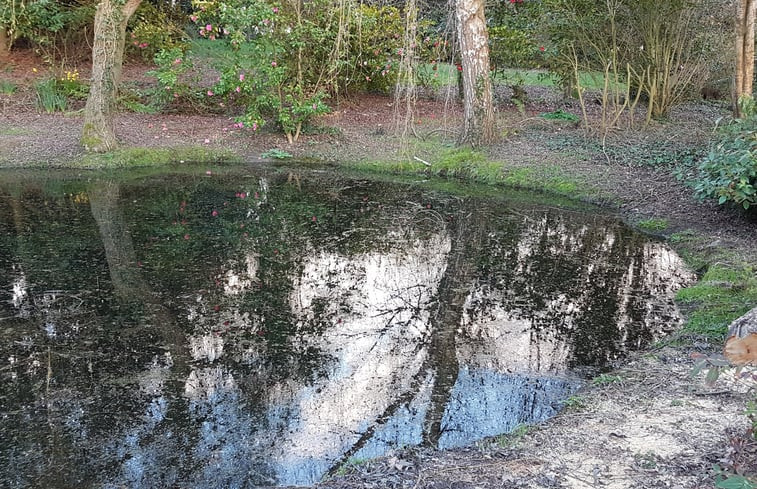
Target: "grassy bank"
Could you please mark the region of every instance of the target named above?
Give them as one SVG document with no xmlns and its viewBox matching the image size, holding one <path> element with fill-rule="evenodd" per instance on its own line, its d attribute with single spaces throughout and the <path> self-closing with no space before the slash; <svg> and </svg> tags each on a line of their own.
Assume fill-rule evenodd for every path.
<svg viewBox="0 0 757 489">
<path fill-rule="evenodd" d="M 108 153 L 98 154 L 87 154 L 82 157 L 70 162 L 69 167 L 80 169 L 120 169 L 144 167 L 163 166 L 188 162 L 193 163 L 237 163 L 241 161 L 238 155 L 228 150 L 200 147 L 159 148 L 132 147 L 119 149 Z"/>
<path fill-rule="evenodd" d="M 441 146 L 431 149 L 424 143 L 422 151 L 416 151 L 424 154 L 424 158 L 408 157 L 387 161 L 362 161 L 346 164 L 349 168 L 372 173 L 434 176 L 476 183 L 549 193 L 562 196 L 591 201 L 600 200 L 599 192 L 571 177 L 559 167 L 555 166 L 540 169 L 528 168 L 508 168 L 504 162 L 491 160 L 483 153 L 470 148 L 453 148 Z"/>
</svg>

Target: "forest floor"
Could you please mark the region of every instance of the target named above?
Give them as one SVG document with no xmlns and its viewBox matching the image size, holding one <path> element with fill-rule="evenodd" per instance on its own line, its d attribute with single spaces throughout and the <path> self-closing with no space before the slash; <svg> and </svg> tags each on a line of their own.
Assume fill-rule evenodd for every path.
<svg viewBox="0 0 757 489">
<path fill-rule="evenodd" d="M 750 422 L 743 412 L 754 395 L 754 380 L 726 372 L 711 386 L 704 383 L 704 374 L 690 375 L 699 357 L 719 352 L 723 345 L 706 337 L 679 334 L 649 350 L 633 354 L 611 374 L 591 383 L 570 401 L 564 412 L 547 422 L 465 448 L 445 451 L 416 448 L 406 449 L 377 460 L 348 465 L 318 487 L 339 488 L 597 488 L 706 488 L 715 486 L 715 468 L 757 476 L 757 443 L 749 434 Z M 730 114 L 726 102 L 689 103 L 674 110 L 666 120 L 645 129 L 614 131 L 603 142 L 571 121 L 544 119 L 540 114 L 560 110 L 580 115 L 579 106 L 547 88 L 529 87 L 529 99 L 521 110 L 509 102 L 506 89 L 497 94 L 497 107 L 502 140 L 484 151 L 491 160 L 501 162 L 504 172 L 515 174 L 526 170 L 532 180 L 566 179 L 578 183 L 590 199 L 615 208 L 624 219 L 635 225 L 655 219 L 665 223 L 657 232 L 671 239 L 681 252 L 696 258 L 697 268 L 725 261 L 757 265 L 757 225 L 738 211 L 693 199 L 691 190 L 676 178 L 675 168 L 684 168 L 705 151 L 717 121 Z M 253 133 L 235 128 L 229 115 L 174 113 L 149 114 L 122 112 L 116 118 L 116 132 L 124 147 L 177 148 L 195 147 L 231 151 L 246 165 L 261 162 L 265 152 L 275 148 L 291 153 L 294 158 L 334 163 L 419 157 L 433 165 L 441 147 L 451 146 L 459 126 L 460 108 L 455 99 L 438 93 L 419 97 L 414 116 L 414 135 L 408 141 L 395 135 L 395 100 L 382 95 L 364 95 L 342 100 L 293 146 L 282 135 L 272 131 Z M 84 155 L 78 141 L 82 120 L 80 106 L 73 106 L 69 112 L 49 114 L 37 111 L 33 86 L 39 62 L 28 56 L 16 55 L 0 76 L 19 87 L 12 94 L 0 94 L 0 168 L 64 167 Z M 149 83 L 144 65 L 128 65 L 124 73 L 126 83 Z M 601 109 L 592 104 L 593 117 Z"/>
</svg>

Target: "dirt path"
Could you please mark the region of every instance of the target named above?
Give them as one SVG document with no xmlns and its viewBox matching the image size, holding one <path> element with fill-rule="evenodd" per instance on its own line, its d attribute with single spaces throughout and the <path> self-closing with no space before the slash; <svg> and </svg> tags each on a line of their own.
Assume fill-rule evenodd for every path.
<svg viewBox="0 0 757 489">
<path fill-rule="evenodd" d="M 714 486 L 713 466 L 738 467 L 756 474 L 757 446 L 745 440 L 748 420 L 742 413 L 749 397 L 749 385 L 724 375 L 714 386 L 705 386 L 701 375 L 690 379 L 694 353 L 719 349 L 719 345 L 696 344 L 686 347 L 660 349 L 640 354 L 612 375 L 612 382 L 591 386 L 572 399 L 563 414 L 518 436 L 504 437 L 464 449 L 440 452 L 414 448 L 349 469 L 345 475 L 320 485 L 331 488 L 367 487 L 441 488 L 705 488 Z M 527 167 L 541 172 L 559 171 L 596 189 L 598 195 L 613 195 L 620 212 L 631 222 L 655 216 L 669 221 L 668 233 L 689 229 L 701 237 L 701 249 L 729 250 L 749 263 L 757 263 L 757 228 L 738 214 L 708 203 L 697 202 L 670 171 L 644 165 L 642 161 L 652 152 L 650 140 L 684 148 L 700 145 L 724 110 L 718 106 L 693 107 L 673 115 L 670 122 L 637 137 L 614 142 L 612 157 L 580 136 L 580 129 L 570 124 L 545 123 L 536 116 L 562 103 L 537 92 L 525 115 L 501 105 L 503 127 L 514 128 L 503 142 L 489 149 L 492 158 L 503 162 L 504 171 Z M 231 119 L 221 116 L 121 114 L 116 128 L 124 145 L 155 147 L 203 146 L 235 150 L 245 161 L 256 162 L 264 151 L 280 147 L 298 157 L 340 162 L 395 154 L 401 143 L 392 133 L 394 110 L 391 98 L 368 96 L 342 103 L 335 111 L 321 120 L 322 130 L 305 136 L 295 146 L 287 146 L 283 137 L 273 133 L 251 134 L 234 129 Z M 83 154 L 77 142 L 81 121 L 80 114 L 38 114 L 31 89 L 22 87 L 14 95 L 0 95 L 0 167 L 19 167 L 62 164 Z M 444 100 L 422 100 L 418 109 L 418 132 L 426 135 L 438 130 L 444 120 L 453 129 L 457 111 Z"/>
</svg>

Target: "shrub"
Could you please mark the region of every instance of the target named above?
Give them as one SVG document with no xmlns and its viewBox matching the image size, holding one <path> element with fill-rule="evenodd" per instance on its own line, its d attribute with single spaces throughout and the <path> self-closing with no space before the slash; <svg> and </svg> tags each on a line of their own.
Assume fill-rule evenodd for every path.
<svg viewBox="0 0 757 489">
<path fill-rule="evenodd" d="M 178 46 L 170 49 L 162 49 L 155 54 L 154 61 L 156 65 L 156 69 L 147 72 L 147 74 L 156 78 L 158 82 L 158 87 L 151 95 L 152 103 L 158 106 L 163 107 L 177 101 L 190 101 L 196 96 L 189 84 L 184 81 L 182 76 L 192 69 L 192 62 Z"/>
<path fill-rule="evenodd" d="M 692 3 L 686 0 L 673 0 L 662 2 L 655 0 L 616 0 L 612 2 L 597 2 L 586 0 L 544 0 L 545 31 L 549 34 L 551 47 L 555 54 L 549 58 L 551 70 L 570 88 L 580 86 L 576 72 L 600 72 L 607 78 L 611 75 L 621 83 L 630 85 L 632 92 L 641 94 L 648 103 L 647 120 L 665 116 L 671 107 L 698 91 L 710 75 L 707 66 L 727 55 L 722 46 L 727 43 L 728 29 L 723 29 L 720 20 L 716 18 L 723 9 L 721 3 L 710 0 Z"/>
<path fill-rule="evenodd" d="M 85 0 L 78 2 L 59 2 L 55 0 L 37 0 L 30 2 L 15 0 L 0 0 L 0 26 L 4 27 L 9 37 L 9 47 L 13 46 L 14 42 L 20 39 L 25 39 L 49 65 L 63 65 L 72 58 L 87 52 L 86 44 L 91 34 L 89 27 L 93 22 L 96 3 L 92 0 Z"/>
<path fill-rule="evenodd" d="M 175 48 L 185 49 L 185 35 L 183 25 L 188 19 L 185 14 L 171 16 L 167 12 L 160 10 L 150 2 L 143 2 L 129 21 L 129 31 L 127 35 L 127 53 L 140 56 L 146 60 L 151 60 L 162 50 L 171 50 Z"/>
<path fill-rule="evenodd" d="M 234 64 L 225 68 L 218 83 L 206 93 L 208 97 L 222 97 L 245 107 L 245 114 L 237 118 L 237 124 L 256 130 L 268 119 L 274 120 L 285 133 L 290 143 L 298 138 L 302 128 L 313 116 L 327 112 L 329 107 L 324 103 L 327 90 L 335 85 L 338 73 L 343 66 L 343 59 L 339 55 L 339 46 L 344 40 L 339 17 L 332 2 L 324 0 L 315 0 L 303 4 L 296 0 L 287 0 L 279 6 L 272 5 L 263 0 L 226 0 L 202 6 L 190 17 L 196 24 L 199 35 L 208 39 L 227 42 L 235 54 Z"/>
<path fill-rule="evenodd" d="M 741 206 L 746 210 L 757 204 L 757 158 L 755 154 L 757 150 L 757 115 L 753 110 L 742 119 L 738 119 L 723 127 L 719 131 L 718 137 L 707 155 L 698 166 L 697 174 L 693 182 L 696 195 L 701 198 L 710 198 L 717 199 L 720 204 L 731 202 Z"/>
</svg>

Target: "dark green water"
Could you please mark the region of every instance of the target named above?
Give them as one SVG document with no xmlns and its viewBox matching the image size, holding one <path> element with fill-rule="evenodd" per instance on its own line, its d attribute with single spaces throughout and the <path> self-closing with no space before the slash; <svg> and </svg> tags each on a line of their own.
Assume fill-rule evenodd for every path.
<svg viewBox="0 0 757 489">
<path fill-rule="evenodd" d="M 690 277 L 670 249 L 631 230 L 610 216 L 537 204 L 540 196 L 464 197 L 437 192 L 424 185 L 364 181 L 323 173 L 275 169 L 225 170 L 207 175 L 204 169 L 192 174 L 77 178 L 0 174 L 0 487 L 210 488 L 313 483 L 347 460 L 377 456 L 397 446 L 425 444 L 444 448 L 458 446 L 552 416 L 587 374 L 604 369 L 628 351 L 648 344 L 678 321 L 671 295 Z"/>
</svg>

